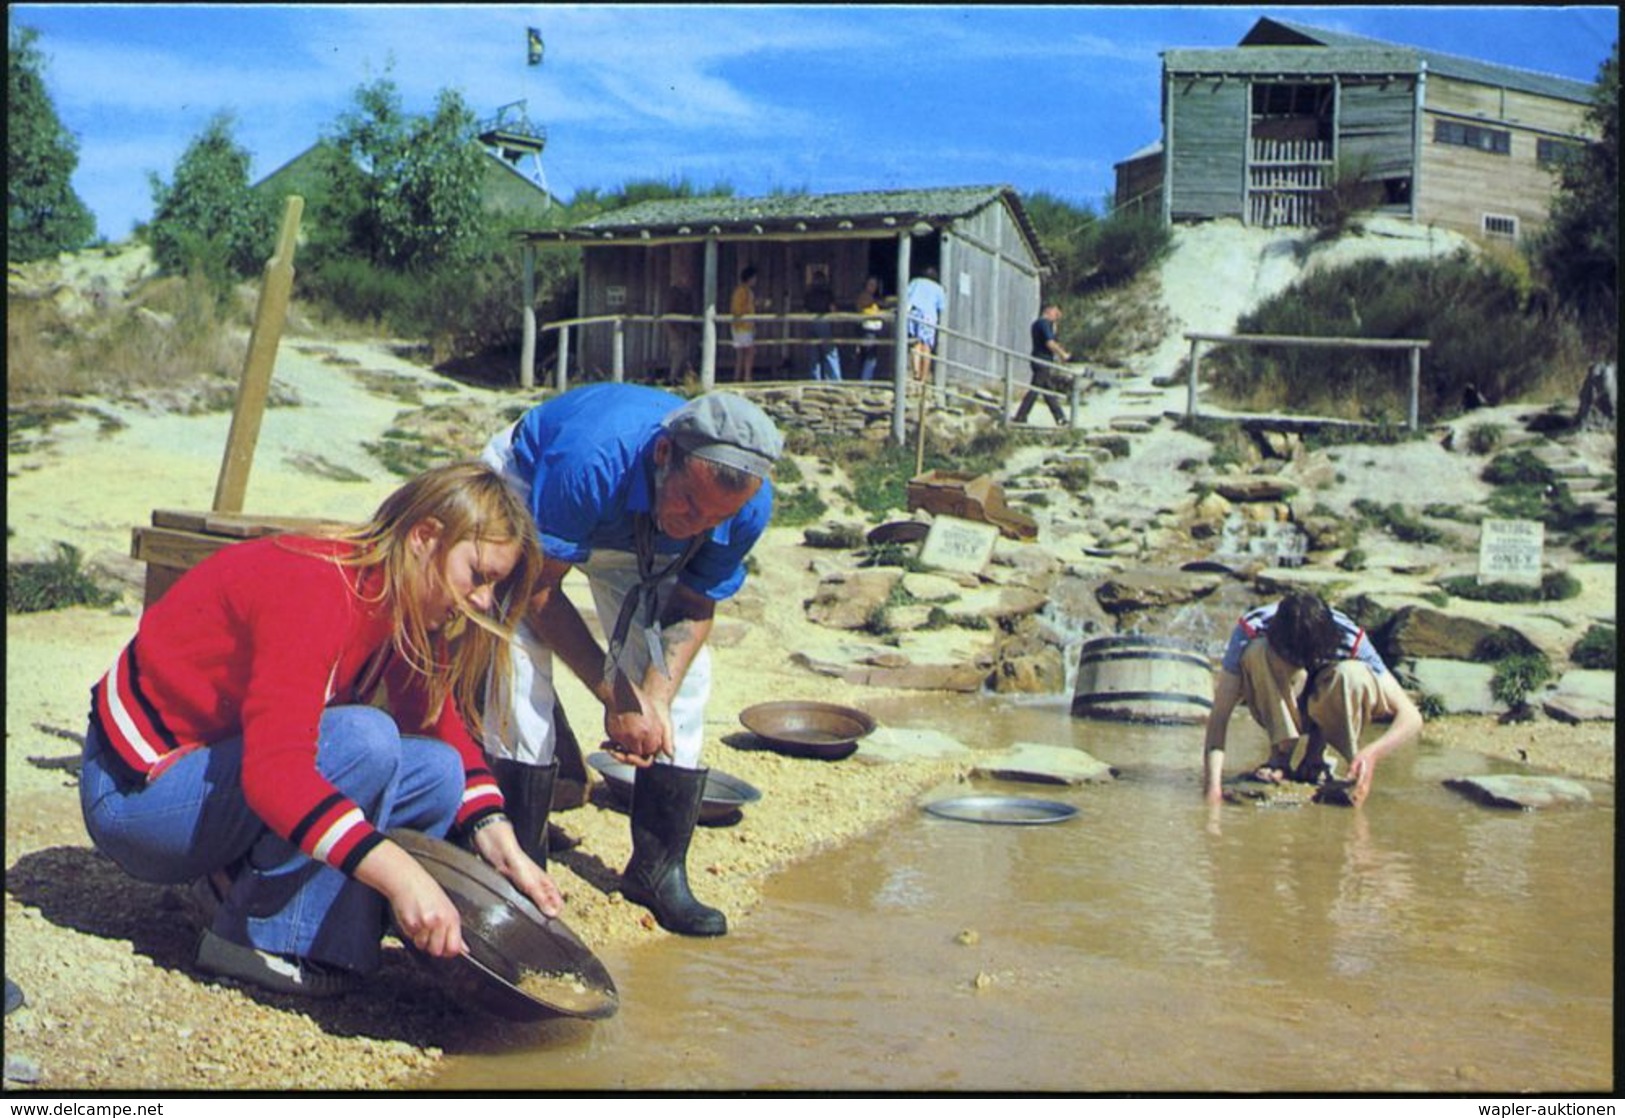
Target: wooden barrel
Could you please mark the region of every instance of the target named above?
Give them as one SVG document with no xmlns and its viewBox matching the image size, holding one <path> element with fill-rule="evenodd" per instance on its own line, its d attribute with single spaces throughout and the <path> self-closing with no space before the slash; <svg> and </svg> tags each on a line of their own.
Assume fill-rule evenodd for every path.
<svg viewBox="0 0 1625 1118">
<path fill-rule="evenodd" d="M 1129 635 L 1097 638 L 1086 642 L 1081 650 L 1072 706 L 1073 716 L 1105 719 L 1161 723 L 1201 723 L 1212 706 L 1213 668 L 1209 658 L 1189 645 L 1167 638 Z"/>
</svg>

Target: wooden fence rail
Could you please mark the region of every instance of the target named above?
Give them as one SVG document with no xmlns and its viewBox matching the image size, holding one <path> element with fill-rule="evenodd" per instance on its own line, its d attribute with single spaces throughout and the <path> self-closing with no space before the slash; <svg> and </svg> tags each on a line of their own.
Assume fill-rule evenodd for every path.
<svg viewBox="0 0 1625 1118">
<path fill-rule="evenodd" d="M 1250 346 L 1279 346 L 1288 345 L 1315 348 L 1374 349 L 1403 349 L 1409 351 L 1410 378 L 1407 426 L 1412 431 L 1419 429 L 1419 406 L 1421 351 L 1430 347 L 1430 341 L 1422 339 L 1386 339 L 1273 335 L 1233 335 L 1191 332 L 1184 335 L 1191 343 L 1186 416 L 1195 417 L 1197 413 L 1197 395 L 1202 344 L 1236 344 Z"/>
</svg>

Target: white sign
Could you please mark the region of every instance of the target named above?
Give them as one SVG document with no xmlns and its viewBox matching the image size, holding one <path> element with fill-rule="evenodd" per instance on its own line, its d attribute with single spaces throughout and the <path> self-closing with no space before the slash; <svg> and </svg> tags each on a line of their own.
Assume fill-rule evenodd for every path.
<svg viewBox="0 0 1625 1118">
<path fill-rule="evenodd" d="M 996 526 L 939 514 L 933 521 L 919 555 L 922 564 L 945 570 L 980 573 L 990 560 L 1000 533 Z"/>
<path fill-rule="evenodd" d="M 1481 533 L 1478 576 L 1478 583 L 1503 582 L 1516 585 L 1540 586 L 1541 581 L 1544 526 L 1540 521 L 1486 519 L 1481 522 Z"/>
<path fill-rule="evenodd" d="M 958 283 L 959 295 L 965 298 L 969 298 L 972 293 L 972 280 L 970 272 L 961 271 L 958 276 Z"/>
</svg>

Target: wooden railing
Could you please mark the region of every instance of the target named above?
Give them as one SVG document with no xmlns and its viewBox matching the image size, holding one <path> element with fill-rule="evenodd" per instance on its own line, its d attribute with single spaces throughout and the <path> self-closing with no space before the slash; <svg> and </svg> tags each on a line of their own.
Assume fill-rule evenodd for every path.
<svg viewBox="0 0 1625 1118">
<path fill-rule="evenodd" d="M 1184 335 L 1191 343 L 1187 403 L 1187 416 L 1194 417 L 1197 413 L 1197 397 L 1202 344 L 1237 344 L 1247 346 L 1293 346 L 1356 349 L 1403 349 L 1409 351 L 1409 391 L 1406 426 L 1413 431 L 1419 429 L 1419 406 L 1421 351 L 1430 347 L 1430 341 L 1422 339 L 1387 339 L 1269 335 L 1229 335 L 1192 332 Z"/>
<path fill-rule="evenodd" d="M 936 329 L 941 336 L 957 338 L 979 348 L 988 359 L 984 365 L 952 360 L 939 353 L 932 360 L 939 374 L 934 378 L 938 395 L 986 407 L 982 399 L 949 386 L 943 373 L 951 369 L 972 378 L 999 383 L 1002 387 L 1002 415 L 1008 420 L 1015 391 L 1014 362 L 1003 361 L 1004 373 L 993 373 L 986 368 L 1002 356 L 1023 363 L 1036 363 L 1070 380 L 1070 390 L 1064 393 L 1033 387 L 1038 394 L 1066 400 L 1074 429 L 1080 424 L 1079 406 L 1082 390 L 1093 375 L 1088 369 L 1057 363 L 939 324 Z M 538 335 L 556 334 L 556 359 L 553 381 L 555 390 L 562 392 L 569 387 L 572 331 L 594 327 L 607 327 L 613 330 L 609 376 L 618 383 L 626 377 L 625 334 L 629 324 L 690 324 L 704 327 L 706 319 L 699 315 L 608 314 L 553 321 L 538 327 Z M 803 313 L 743 315 L 743 320 L 756 323 L 803 327 L 817 321 L 856 324 L 876 316 L 859 312 L 833 312 L 823 315 Z M 757 347 L 806 348 L 827 344 L 819 339 L 786 331 L 786 337 L 758 338 Z M 897 341 L 890 333 L 880 336 L 854 333 L 836 335 L 834 344 L 848 347 L 870 342 L 878 349 L 889 351 Z M 887 362 L 879 363 L 886 372 L 867 384 L 893 381 Z M 843 382 L 862 383 L 850 372 L 843 367 Z M 894 311 L 888 308 L 884 315 L 889 324 L 895 320 Z"/>
<path fill-rule="evenodd" d="M 1307 140 L 1276 140 L 1255 138 L 1252 142 L 1248 168 L 1248 224 L 1267 227 L 1290 226 L 1312 226 L 1318 221 L 1322 196 L 1330 185 L 1333 166 L 1329 144 L 1323 141 Z"/>
</svg>

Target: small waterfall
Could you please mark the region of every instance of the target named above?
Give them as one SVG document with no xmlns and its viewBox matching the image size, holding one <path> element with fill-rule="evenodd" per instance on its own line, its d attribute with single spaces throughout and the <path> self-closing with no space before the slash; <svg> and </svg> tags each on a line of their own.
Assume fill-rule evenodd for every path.
<svg viewBox="0 0 1625 1118">
<path fill-rule="evenodd" d="M 1277 567 L 1297 567 L 1305 562 L 1308 550 L 1307 538 L 1298 526 L 1289 521 L 1255 521 L 1233 511 L 1222 524 L 1218 546 L 1214 554 L 1215 560 L 1231 563 L 1262 559 Z"/>
</svg>

